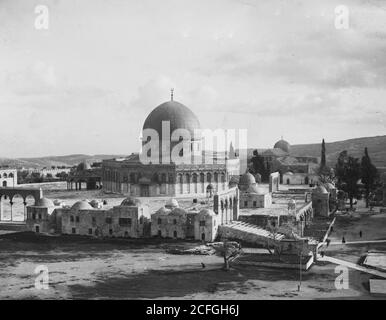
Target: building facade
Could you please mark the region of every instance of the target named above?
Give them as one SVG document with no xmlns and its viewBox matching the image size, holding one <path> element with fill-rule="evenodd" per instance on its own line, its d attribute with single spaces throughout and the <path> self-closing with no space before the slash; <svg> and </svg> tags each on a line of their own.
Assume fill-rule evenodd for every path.
<svg viewBox="0 0 386 320">
<path fill-rule="evenodd" d="M 0 168 L 0 187 L 13 187 L 17 186 L 17 171 L 16 169 Z"/>
<path fill-rule="evenodd" d="M 240 208 L 264 208 L 272 206 L 272 193 L 259 189 L 258 185 L 256 182 L 255 178 L 251 173 L 247 172 L 240 177 L 238 185 L 240 194 Z"/>
</svg>

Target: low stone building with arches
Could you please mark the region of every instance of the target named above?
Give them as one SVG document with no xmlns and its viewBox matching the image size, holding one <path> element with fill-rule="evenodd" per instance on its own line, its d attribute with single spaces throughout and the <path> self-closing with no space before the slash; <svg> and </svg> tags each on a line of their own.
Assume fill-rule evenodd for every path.
<svg viewBox="0 0 386 320">
<path fill-rule="evenodd" d="M 22 201 L 23 219 L 21 220 L 25 221 L 27 212 L 28 205 L 28 201 L 30 198 L 33 202 L 33 205 L 37 205 L 42 197 L 43 199 L 43 192 L 41 188 L 25 188 L 17 187 L 13 188 L 7 187 L 0 187 L 0 220 L 7 220 L 4 217 L 3 207 L 7 201 L 10 211 L 10 216 L 8 221 L 13 221 L 13 218 L 16 213 L 20 216 L 20 212 L 15 212 L 14 211 L 14 203 L 17 197 Z"/>
</svg>

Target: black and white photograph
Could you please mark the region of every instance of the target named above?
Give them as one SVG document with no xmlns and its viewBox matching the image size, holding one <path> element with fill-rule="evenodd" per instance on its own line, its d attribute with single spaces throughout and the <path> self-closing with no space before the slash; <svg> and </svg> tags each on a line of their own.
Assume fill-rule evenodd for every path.
<svg viewBox="0 0 386 320">
<path fill-rule="evenodd" d="M 147 301 L 140 310 L 143 316 L 181 318 L 188 316 L 244 316 L 243 300 L 386 300 L 386 1 L 373 0 L 0 0 L 0 300 L 127 300 Z M 177 303 L 189 303 L 185 309 Z"/>
</svg>

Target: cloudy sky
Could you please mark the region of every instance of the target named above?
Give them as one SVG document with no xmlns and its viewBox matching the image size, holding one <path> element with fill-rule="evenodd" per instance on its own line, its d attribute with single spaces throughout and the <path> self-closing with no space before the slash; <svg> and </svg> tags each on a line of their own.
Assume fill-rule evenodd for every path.
<svg viewBox="0 0 386 320">
<path fill-rule="evenodd" d="M 175 88 L 175 99 L 191 108 L 198 116 L 203 128 L 248 128 L 248 146 L 253 147 L 270 147 L 282 136 L 292 144 L 320 142 L 323 137 L 327 141 L 386 134 L 386 2 L 379 0 L 322 1 L 194 0 L 50 0 L 0 0 L 0 157 L 17 157 L 84 153 L 127 154 L 138 151 L 140 129 L 148 113 L 159 104 L 169 99 L 171 86 Z M 49 25 L 47 30 L 35 29 L 35 7 L 45 4 L 49 10 Z M 349 29 L 336 28 L 336 9 L 337 5 L 346 5 L 349 11 Z"/>
</svg>

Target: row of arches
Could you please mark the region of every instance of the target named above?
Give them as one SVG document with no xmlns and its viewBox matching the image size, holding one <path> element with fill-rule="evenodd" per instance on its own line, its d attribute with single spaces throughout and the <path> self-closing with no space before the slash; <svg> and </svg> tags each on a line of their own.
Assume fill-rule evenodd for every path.
<svg viewBox="0 0 386 320">
<path fill-rule="evenodd" d="M 0 172 L 0 178 L 14 178 L 14 174 L 12 172 L 8 174 L 7 173 L 3 173 L 2 175 Z"/>
<path fill-rule="evenodd" d="M 117 171 L 106 170 L 103 174 L 103 179 L 107 181 L 113 181 L 118 182 L 138 184 L 142 178 L 147 178 L 149 183 L 199 183 L 197 182 L 206 183 L 225 183 L 227 179 L 226 177 L 226 173 L 222 171 L 220 172 L 212 172 L 190 173 L 192 172 L 184 173 L 178 173 L 177 176 L 173 173 L 157 172 L 149 176 L 144 174 L 140 172 L 133 172 L 126 174 L 121 174 Z"/>
<path fill-rule="evenodd" d="M 32 195 L 24 196 L 19 194 L 15 194 L 11 196 L 4 195 L 0 195 L 0 221 L 26 221 L 26 210 L 27 206 L 35 205 L 35 199 Z"/>
</svg>

